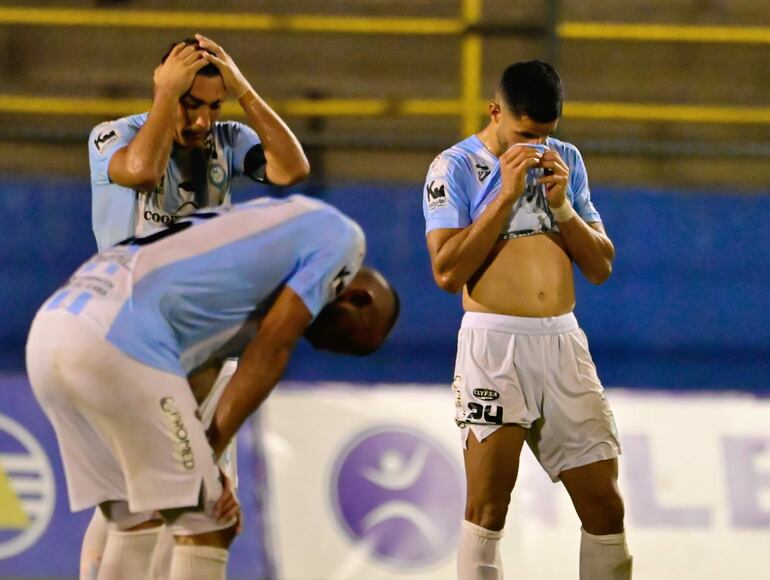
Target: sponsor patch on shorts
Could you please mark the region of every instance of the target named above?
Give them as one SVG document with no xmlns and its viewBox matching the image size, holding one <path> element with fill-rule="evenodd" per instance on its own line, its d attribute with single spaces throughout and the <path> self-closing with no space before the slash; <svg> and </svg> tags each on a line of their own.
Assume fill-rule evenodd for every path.
<svg viewBox="0 0 770 580">
<path fill-rule="evenodd" d="M 160 406 L 167 418 L 171 433 L 175 443 L 175 455 L 177 460 L 185 470 L 190 471 L 195 468 L 195 460 L 191 442 L 189 437 L 189 433 L 184 423 L 181 413 L 178 408 L 173 397 L 164 397 L 160 399 Z"/>
<path fill-rule="evenodd" d="M 491 401 L 495 400 L 499 398 L 499 393 L 493 389 L 483 388 L 478 388 L 473 390 L 474 396 L 479 399 L 485 401 Z"/>
</svg>

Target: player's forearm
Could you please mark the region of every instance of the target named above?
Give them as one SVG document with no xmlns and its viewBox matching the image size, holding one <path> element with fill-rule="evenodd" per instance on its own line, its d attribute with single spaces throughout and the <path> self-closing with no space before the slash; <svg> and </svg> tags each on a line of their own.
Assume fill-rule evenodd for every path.
<svg viewBox="0 0 770 580">
<path fill-rule="evenodd" d="M 270 182 L 279 185 L 290 185 L 304 179 L 309 173 L 310 169 L 309 164 L 302 147 L 295 135 L 283 121 L 254 90 L 250 89 L 238 100 L 247 116 L 249 126 L 256 131 L 260 138 L 267 163 L 267 177 Z"/>
<path fill-rule="evenodd" d="M 512 200 L 499 195 L 495 200 L 488 205 L 477 221 L 446 241 L 434 256 L 433 263 L 434 278 L 439 286 L 446 291 L 453 293 L 459 292 L 471 277 L 475 274 L 485 261 L 498 239 L 505 222 L 511 216 Z"/>
<path fill-rule="evenodd" d="M 175 124 L 175 118 L 178 99 L 172 95 L 161 93 L 156 95 L 148 115 L 147 121 L 127 147 L 124 165 L 127 178 L 133 180 L 133 184 L 123 184 L 146 190 L 152 189 L 159 183 L 167 168 L 174 138 Z"/>
<path fill-rule="evenodd" d="M 559 230 L 571 256 L 589 282 L 599 285 L 608 279 L 612 271 L 612 262 L 614 258 L 614 246 L 609 238 L 601 232 L 593 228 L 577 215 L 564 222 L 558 222 Z"/>
<path fill-rule="evenodd" d="M 225 388 L 218 404 L 208 433 L 209 439 L 217 460 L 229 442 L 249 416 L 263 403 L 279 380 L 288 362 L 292 349 L 288 347 L 274 348 L 259 341 L 255 341 L 246 350 L 235 373 Z"/>
</svg>

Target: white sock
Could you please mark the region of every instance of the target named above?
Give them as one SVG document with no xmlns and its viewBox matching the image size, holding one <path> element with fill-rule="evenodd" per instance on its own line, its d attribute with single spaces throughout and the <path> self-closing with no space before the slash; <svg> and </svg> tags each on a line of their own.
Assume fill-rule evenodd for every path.
<svg viewBox="0 0 770 580">
<path fill-rule="evenodd" d="M 104 516 L 99 508 L 95 510 L 84 535 L 82 543 L 80 561 L 80 580 L 96 580 L 98 573 L 100 563 L 102 559 L 107 539 L 109 529 L 113 529 L 114 525 L 109 523 Z"/>
<path fill-rule="evenodd" d="M 608 535 L 592 535 L 581 528 L 580 565 L 580 580 L 630 580 L 632 576 L 632 559 L 627 546 L 625 532 Z"/>
<path fill-rule="evenodd" d="M 169 580 L 225 580 L 228 557 L 229 553 L 226 549 L 207 546 L 176 545 L 173 550 L 171 569 Z"/>
<path fill-rule="evenodd" d="M 503 576 L 499 545 L 503 535 L 503 531 L 494 531 L 486 529 L 467 521 L 463 521 L 458 549 L 457 562 L 458 580 L 502 580 Z"/>
<path fill-rule="evenodd" d="M 160 531 L 159 527 L 136 531 L 126 531 L 110 530 L 108 536 L 101 564 L 99 567 L 98 580 L 142 580 L 147 576 L 154 548 Z"/>
<path fill-rule="evenodd" d="M 152 556 L 148 580 L 167 580 L 170 575 L 173 548 L 175 547 L 174 535 L 168 526 L 163 526 L 161 531 Z"/>
</svg>

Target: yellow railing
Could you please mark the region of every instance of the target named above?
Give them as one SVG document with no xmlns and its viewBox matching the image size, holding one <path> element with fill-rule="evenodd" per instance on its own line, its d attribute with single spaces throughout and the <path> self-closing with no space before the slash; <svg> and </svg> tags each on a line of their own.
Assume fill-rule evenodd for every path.
<svg viewBox="0 0 770 580">
<path fill-rule="evenodd" d="M 640 24 L 586 23 L 574 22 L 565 22 L 558 25 L 556 32 L 559 37 L 565 39 L 658 42 L 756 44 L 770 44 L 770 27 L 740 27 Z"/>
<path fill-rule="evenodd" d="M 287 100 L 272 103 L 281 114 L 300 116 L 348 116 L 431 115 L 460 116 L 463 136 L 475 132 L 487 107 L 482 98 L 482 53 L 481 0 L 463 0 L 460 18 L 427 18 L 351 17 L 233 13 L 0 7 L 0 25 L 131 27 L 194 30 L 199 29 L 244 30 L 274 32 L 421 35 L 461 35 L 460 100 L 420 99 L 357 99 Z M 555 34 L 561 39 L 590 40 L 770 44 L 770 27 L 725 27 L 564 22 L 556 26 Z M 573 118 L 642 121 L 739 124 L 744 123 L 770 123 L 770 108 L 579 102 L 565 104 L 564 115 Z M 140 99 L 92 99 L 54 98 L 0 95 L 0 113 L 32 114 L 113 116 L 146 110 L 150 102 Z M 238 106 L 225 107 L 225 114 L 239 115 Z"/>
<path fill-rule="evenodd" d="M 770 107 L 733 107 L 586 102 L 569 101 L 564 108 L 564 116 L 575 119 L 604 119 L 613 120 L 725 124 L 770 124 Z M 470 111 L 465 101 L 448 99 L 408 99 L 402 100 L 380 99 L 327 99 L 321 100 L 289 99 L 269 102 L 281 115 L 326 117 L 335 116 L 383 116 L 387 115 L 410 116 L 451 116 L 464 115 L 479 118 L 486 109 L 486 102 L 478 99 Z M 147 99 L 97 99 L 0 95 L 0 112 L 15 114 L 25 114 L 99 116 L 119 116 L 147 111 L 151 102 Z M 234 103 L 225 103 L 223 113 L 228 116 L 237 117 L 243 114 L 241 108 Z"/>
</svg>

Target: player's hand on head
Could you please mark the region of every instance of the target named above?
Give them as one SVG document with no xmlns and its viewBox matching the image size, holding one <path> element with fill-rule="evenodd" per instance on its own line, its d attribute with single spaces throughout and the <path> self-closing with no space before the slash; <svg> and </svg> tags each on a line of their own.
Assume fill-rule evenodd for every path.
<svg viewBox="0 0 770 580">
<path fill-rule="evenodd" d="M 237 98 L 241 97 L 252 88 L 233 60 L 227 52 L 219 45 L 212 40 L 200 34 L 194 36 L 202 48 L 209 52 L 204 52 L 205 58 L 219 69 L 226 87 L 229 92 Z"/>
<path fill-rule="evenodd" d="M 194 45 L 187 45 L 180 43 L 172 49 L 164 63 L 155 69 L 153 78 L 156 94 L 160 91 L 165 91 L 177 98 L 181 97 L 192 86 L 195 76 L 199 70 L 209 62 L 204 56 L 205 52 L 200 50 Z"/>
<path fill-rule="evenodd" d="M 542 154 L 538 149 L 531 147 L 519 145 L 513 145 L 500 156 L 500 166 L 502 181 L 502 185 L 501 194 L 510 198 L 515 201 L 520 196 L 524 189 L 526 178 L 526 174 L 528 170 L 538 166 L 541 162 Z"/>
<path fill-rule="evenodd" d="M 538 179 L 537 183 L 542 184 L 546 186 L 546 195 L 549 205 L 553 207 L 560 207 L 566 199 L 566 194 L 569 176 L 569 167 L 555 150 L 547 150 L 543 156 L 541 161 L 540 166 L 547 171 L 546 175 Z"/>
</svg>

